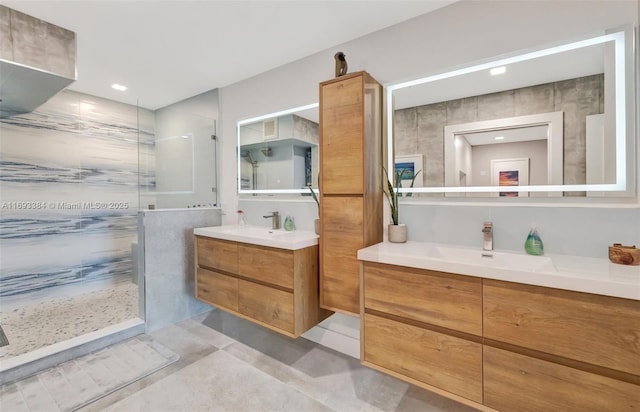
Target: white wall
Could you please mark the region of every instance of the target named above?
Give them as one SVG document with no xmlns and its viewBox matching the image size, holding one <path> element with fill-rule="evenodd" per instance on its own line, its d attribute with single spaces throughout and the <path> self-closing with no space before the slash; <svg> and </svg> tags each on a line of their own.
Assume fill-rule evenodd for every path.
<svg viewBox="0 0 640 412">
<path fill-rule="evenodd" d="M 409 21 L 335 47 L 220 90 L 222 137 L 221 198 L 224 211 L 223 224 L 235 223 L 238 200 L 236 193 L 235 124 L 237 120 L 318 101 L 318 83 L 333 77 L 333 54 L 339 50 L 346 53 L 350 71 L 366 70 L 383 85 L 423 74 L 437 72 L 459 65 L 536 46 L 593 34 L 631 22 L 637 24 L 640 17 L 638 1 L 566 1 L 544 2 L 544 8 L 539 1 L 469 1 L 459 2 Z M 475 201 L 451 204 L 405 204 L 400 206 L 400 220 L 409 224 L 409 239 L 479 246 L 481 241 L 481 225 L 484 220 L 493 220 L 497 249 L 521 250 L 531 221 L 536 220 L 547 253 L 571 254 L 606 258 L 608 245 L 614 242 L 640 244 L 640 209 L 637 197 L 624 203 L 583 207 L 588 204 L 566 203 L 577 201 L 567 199 L 561 204 L 523 204 L 519 202 L 498 205 L 482 204 Z M 248 221 L 267 224 L 265 220 L 250 214 L 288 206 L 269 200 L 261 201 L 256 198 L 242 203 L 250 206 Z M 312 220 L 317 212 L 312 199 L 304 203 L 295 203 L 294 214 L 300 228 L 300 220 Z M 544 21 L 544 30 L 540 29 L 540 21 Z"/>
<path fill-rule="evenodd" d="M 472 146 L 472 173 L 473 185 L 480 186 L 491 186 L 491 160 L 499 159 L 522 158 L 530 158 L 529 180 L 529 184 L 534 185 L 547 184 L 547 140 L 535 140 L 531 141 Z"/>
<path fill-rule="evenodd" d="M 544 44 L 596 33 L 631 22 L 637 24 L 638 1 L 606 1 L 546 2 L 543 8 L 538 1 L 487 1 L 459 2 L 406 22 L 313 55 L 220 90 L 221 114 L 221 168 L 224 172 L 221 178 L 221 198 L 224 211 L 234 212 L 238 204 L 235 175 L 236 166 L 235 147 L 235 124 L 238 120 L 317 101 L 319 88 L 318 83 L 333 77 L 333 55 L 338 49 L 346 53 L 350 71 L 365 70 L 383 84 L 431 72 L 441 71 L 454 66 Z M 628 228 L 628 222 L 617 222 L 613 211 L 611 215 L 612 224 Z M 307 206 L 310 210 L 308 216 L 315 214 L 315 205 L 309 198 Z M 229 218 L 223 217 L 223 223 L 235 223 L 235 212 Z M 544 208 L 545 213 L 553 215 L 555 208 Z M 545 21 L 545 30 L 539 30 L 539 21 Z M 575 242 L 589 242 L 589 239 L 575 238 Z M 571 227 L 558 227 L 557 230 L 571 231 Z M 423 206 L 428 210 L 445 206 Z M 640 243 L 638 234 L 631 242 Z M 514 244 L 510 249 L 521 249 Z M 598 256 L 604 257 L 604 249 Z"/>
</svg>

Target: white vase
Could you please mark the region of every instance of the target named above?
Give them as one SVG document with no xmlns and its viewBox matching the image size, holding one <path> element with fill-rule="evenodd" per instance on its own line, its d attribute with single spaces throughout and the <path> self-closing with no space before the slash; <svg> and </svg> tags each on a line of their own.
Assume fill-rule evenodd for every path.
<svg viewBox="0 0 640 412">
<path fill-rule="evenodd" d="M 318 218 L 314 220 L 314 226 L 315 232 L 318 236 L 320 233 L 320 219 Z"/>
<path fill-rule="evenodd" d="M 398 243 L 403 243 L 407 241 L 407 228 L 405 224 L 400 224 L 396 225 L 392 224 L 388 224 L 388 238 L 389 242 Z"/>
</svg>

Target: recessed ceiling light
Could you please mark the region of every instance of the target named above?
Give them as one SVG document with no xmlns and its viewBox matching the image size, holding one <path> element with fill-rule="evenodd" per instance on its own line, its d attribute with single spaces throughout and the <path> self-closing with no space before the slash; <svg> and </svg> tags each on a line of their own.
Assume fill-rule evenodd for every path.
<svg viewBox="0 0 640 412">
<path fill-rule="evenodd" d="M 496 140 L 503 140 L 506 138 L 503 136 L 498 136 L 493 138 Z"/>
<path fill-rule="evenodd" d="M 117 84 L 112 84 L 112 88 L 119 91 L 126 91 L 127 89 L 127 87 L 123 85 Z"/>
<path fill-rule="evenodd" d="M 491 69 L 490 72 L 491 75 L 497 75 L 502 74 L 506 72 L 506 67 L 504 66 L 499 66 L 501 67 L 496 67 Z"/>
</svg>

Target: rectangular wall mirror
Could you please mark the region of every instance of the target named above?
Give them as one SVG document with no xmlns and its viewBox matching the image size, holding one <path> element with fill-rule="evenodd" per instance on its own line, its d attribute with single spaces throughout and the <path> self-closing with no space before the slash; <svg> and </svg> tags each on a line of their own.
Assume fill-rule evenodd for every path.
<svg viewBox="0 0 640 412">
<path fill-rule="evenodd" d="M 634 126 L 634 28 L 630 26 L 609 33 L 519 53 L 429 76 L 386 86 L 389 145 L 389 170 L 410 156 L 420 161 L 422 171 L 411 188 L 404 187 L 401 192 L 424 193 L 442 193 L 450 197 L 530 197 L 628 195 L 634 186 L 635 137 Z"/>
<path fill-rule="evenodd" d="M 319 142 L 318 103 L 307 105 L 244 120 L 237 122 L 237 135 L 238 169 L 237 174 L 239 194 L 293 194 L 298 193 L 309 194 L 308 184 L 317 189 L 318 184 L 319 156 L 318 146 Z"/>
</svg>

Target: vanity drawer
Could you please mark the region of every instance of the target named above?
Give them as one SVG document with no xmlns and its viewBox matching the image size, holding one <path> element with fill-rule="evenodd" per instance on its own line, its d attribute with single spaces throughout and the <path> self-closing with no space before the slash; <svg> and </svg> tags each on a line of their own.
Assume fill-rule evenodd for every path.
<svg viewBox="0 0 640 412">
<path fill-rule="evenodd" d="M 633 374 L 640 375 L 640 301 L 527 285 L 485 279 L 483 288 L 484 292 L 484 338 L 491 339 Z"/>
<path fill-rule="evenodd" d="M 425 270 L 367 262 L 363 262 L 364 278 L 364 302 L 365 310 L 370 309 L 409 319 L 475 335 L 482 336 L 482 279 L 478 278 Z"/>
<path fill-rule="evenodd" d="M 273 288 L 242 280 L 238 280 L 238 288 L 239 292 L 238 301 L 238 311 L 242 314 L 258 321 L 293 334 L 294 332 L 294 302 L 293 293 L 288 292 Z"/>
<path fill-rule="evenodd" d="M 362 361 L 366 363 L 370 363 L 399 374 L 477 402 L 482 403 L 482 347 L 480 343 L 468 341 L 463 339 L 365 313 L 364 318 L 363 338 L 364 344 Z"/>
<path fill-rule="evenodd" d="M 640 409 L 640 386 L 549 362 L 491 347 L 484 346 L 484 405 L 503 411 L 628 411 Z"/>
<path fill-rule="evenodd" d="M 213 305 L 220 306 L 236 311 L 238 310 L 238 279 L 236 278 L 201 268 L 197 268 L 196 291 L 196 297 L 201 300 Z"/>
<path fill-rule="evenodd" d="M 236 242 L 196 236 L 196 241 L 197 265 L 232 273 L 237 273 L 238 265 L 238 250 Z"/>
<path fill-rule="evenodd" d="M 293 273 L 294 268 L 293 265 L 294 258 L 293 251 L 281 249 L 238 243 L 238 275 L 249 278 L 290 289 L 293 289 L 294 284 Z"/>
</svg>

